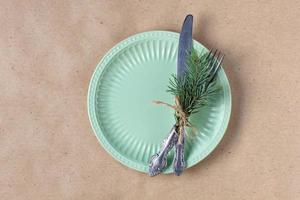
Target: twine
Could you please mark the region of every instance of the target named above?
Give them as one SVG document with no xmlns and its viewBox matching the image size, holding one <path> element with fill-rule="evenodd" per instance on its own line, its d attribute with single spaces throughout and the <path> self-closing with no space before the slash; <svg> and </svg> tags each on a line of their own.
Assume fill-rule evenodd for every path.
<svg viewBox="0 0 300 200">
<path fill-rule="evenodd" d="M 160 101 L 153 101 L 153 103 L 160 105 L 164 105 L 175 110 L 175 116 L 179 118 L 178 124 L 179 130 L 179 137 L 178 141 L 182 141 L 182 136 L 183 128 L 186 126 L 191 128 L 193 133 L 195 134 L 197 131 L 195 127 L 188 121 L 188 116 L 186 116 L 186 114 L 183 110 L 180 104 L 178 97 L 175 97 L 175 105 L 173 105 Z"/>
</svg>

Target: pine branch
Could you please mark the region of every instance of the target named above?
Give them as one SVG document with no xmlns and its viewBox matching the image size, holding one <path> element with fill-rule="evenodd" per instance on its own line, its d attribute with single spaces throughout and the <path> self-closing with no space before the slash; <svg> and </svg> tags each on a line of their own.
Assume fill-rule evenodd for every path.
<svg viewBox="0 0 300 200">
<path fill-rule="evenodd" d="M 200 108 L 208 103 L 210 97 L 216 93 L 218 89 L 216 86 L 216 77 L 219 67 L 215 61 L 215 56 L 207 53 L 202 55 L 198 53 L 195 49 L 192 49 L 187 59 L 186 67 L 186 71 L 184 76 L 178 78 L 173 74 L 169 81 L 168 92 L 178 97 L 181 106 L 183 111 L 187 117 L 194 113 L 196 113 Z"/>
</svg>

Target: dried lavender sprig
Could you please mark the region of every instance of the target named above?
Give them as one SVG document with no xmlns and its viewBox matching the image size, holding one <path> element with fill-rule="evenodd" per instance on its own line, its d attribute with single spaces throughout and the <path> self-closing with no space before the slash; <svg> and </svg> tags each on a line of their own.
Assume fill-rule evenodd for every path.
<svg viewBox="0 0 300 200">
<path fill-rule="evenodd" d="M 150 176 L 154 176 L 162 172 L 167 165 L 167 157 L 168 153 L 173 147 L 177 142 L 178 138 L 178 135 L 176 131 L 176 125 L 174 125 L 171 130 L 170 133 L 167 137 L 163 142 L 161 148 L 158 153 L 157 153 L 151 157 L 149 165 L 149 174 Z"/>
</svg>

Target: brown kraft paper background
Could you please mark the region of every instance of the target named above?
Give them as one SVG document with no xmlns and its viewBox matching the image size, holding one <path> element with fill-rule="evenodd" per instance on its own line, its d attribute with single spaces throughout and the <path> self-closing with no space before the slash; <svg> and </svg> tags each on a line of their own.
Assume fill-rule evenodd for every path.
<svg viewBox="0 0 300 200">
<path fill-rule="evenodd" d="M 161 199 L 262 200 L 300 200 L 300 55 L 300 2 L 295 0 L 285 1 L 244 0 L 240 1 L 219 0 L 153 1 L 140 0 L 136 1 L 122 0 L 106 1 L 37 1 L 0 0 L 0 176 L 0 200 L 60 199 L 75 200 Z M 223 65 L 231 84 L 233 100 L 232 114 L 229 126 L 223 139 L 219 145 L 207 158 L 197 165 L 185 171 L 182 176 L 162 175 L 152 178 L 144 174 L 125 167 L 111 157 L 100 145 L 93 133 L 88 119 L 86 101 L 88 84 L 96 65 L 104 54 L 117 43 L 133 34 L 153 30 L 162 30 L 179 31 L 184 18 L 187 13 L 194 14 L 194 38 L 209 48 L 217 47 L 227 55 Z"/>
</svg>

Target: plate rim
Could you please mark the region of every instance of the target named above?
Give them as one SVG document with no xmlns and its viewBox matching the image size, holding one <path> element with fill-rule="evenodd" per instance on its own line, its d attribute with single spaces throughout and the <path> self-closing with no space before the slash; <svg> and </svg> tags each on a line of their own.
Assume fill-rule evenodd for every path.
<svg viewBox="0 0 300 200">
<path fill-rule="evenodd" d="M 89 84 L 87 96 L 87 108 L 89 120 L 93 130 L 93 132 L 101 146 L 106 150 L 106 152 L 119 162 L 128 167 L 144 173 L 148 173 L 148 167 L 146 170 L 145 165 L 135 162 L 127 157 L 120 154 L 119 151 L 115 150 L 106 139 L 98 123 L 95 109 L 96 109 L 95 102 L 95 93 L 102 73 L 107 65 L 114 56 L 123 49 L 135 42 L 141 40 L 145 39 L 148 37 L 163 37 L 170 36 L 179 39 L 179 33 L 171 31 L 153 30 L 155 31 L 149 31 L 138 33 L 128 37 L 114 45 L 110 50 L 106 52 L 104 56 L 99 61 L 91 77 Z M 212 138 L 210 144 L 197 156 L 187 164 L 187 168 L 190 168 L 206 158 L 217 146 L 220 142 L 225 134 L 231 117 L 232 101 L 231 90 L 229 81 L 222 67 L 220 71 L 222 75 L 218 77 L 227 83 L 227 87 L 225 87 L 224 93 L 224 102 L 225 108 L 223 120 L 217 134 Z M 196 48 L 203 48 L 207 50 L 207 48 L 199 42 L 193 39 L 193 43 Z M 170 168 L 164 171 L 165 174 L 174 173 Z"/>
</svg>

